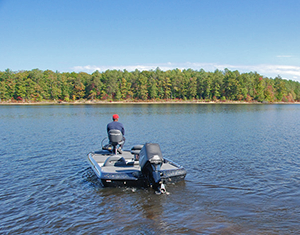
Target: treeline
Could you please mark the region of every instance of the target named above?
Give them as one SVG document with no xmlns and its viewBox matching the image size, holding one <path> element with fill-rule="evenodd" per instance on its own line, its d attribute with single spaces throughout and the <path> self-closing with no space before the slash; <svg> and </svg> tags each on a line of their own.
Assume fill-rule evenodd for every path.
<svg viewBox="0 0 300 235">
<path fill-rule="evenodd" d="M 14 72 L 8 69 L 0 73 L 0 101 L 48 101 L 59 100 L 68 102 L 82 99 L 93 100 L 119 101 L 158 100 L 178 99 L 183 100 L 224 101 L 229 100 L 233 101 L 284 102 L 300 101 L 300 82 L 284 80 L 279 76 L 273 79 L 262 76 L 256 72 L 242 73 L 238 71 L 231 71 L 227 69 L 223 71 L 219 70 L 212 72 L 207 72 L 203 70 L 191 70 L 193 69 L 182 70 L 178 69 L 163 71 L 158 68 L 156 70 L 146 71 L 108 70 L 104 72 L 95 71 L 94 73 L 90 74 L 83 72 L 76 73 L 74 72 L 54 72 L 50 70 L 43 71 L 38 69 L 34 69 L 30 71 L 22 71 Z"/>
</svg>

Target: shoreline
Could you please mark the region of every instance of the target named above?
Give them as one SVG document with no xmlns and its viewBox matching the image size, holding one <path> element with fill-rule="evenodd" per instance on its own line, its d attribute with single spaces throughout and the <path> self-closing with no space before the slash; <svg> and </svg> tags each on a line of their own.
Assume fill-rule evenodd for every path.
<svg viewBox="0 0 300 235">
<path fill-rule="evenodd" d="M 185 101 L 181 100 L 177 101 L 173 100 L 149 101 L 108 101 L 92 100 L 94 101 L 88 100 L 80 100 L 78 101 L 73 101 L 69 102 L 63 101 L 43 101 L 37 102 L 31 101 L 33 102 L 24 101 L 26 102 L 20 101 L 2 101 L 1 100 L 0 105 L 91 105 L 106 104 L 104 105 L 111 104 L 250 104 L 248 105 L 255 104 L 300 104 L 300 102 L 260 102 L 254 101 L 250 102 L 244 101 L 209 101 L 193 100 Z"/>
</svg>

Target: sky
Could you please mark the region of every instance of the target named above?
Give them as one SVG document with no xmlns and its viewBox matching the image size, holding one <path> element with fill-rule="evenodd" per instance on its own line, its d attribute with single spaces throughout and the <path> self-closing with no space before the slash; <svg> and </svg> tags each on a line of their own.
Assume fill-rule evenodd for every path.
<svg viewBox="0 0 300 235">
<path fill-rule="evenodd" d="M 242 73 L 257 72 L 265 77 L 274 78 L 278 76 L 289 80 L 300 81 L 300 0 L 141 0 L 0 0 L 0 72 L 8 69 L 15 71 L 36 69 L 63 72 L 84 72 L 91 73 L 97 70 L 102 72 L 108 69 L 127 70 L 154 70 L 158 67 L 162 70 L 166 70 L 178 68 L 211 71 L 228 69 L 232 71 L 237 70 Z"/>
</svg>

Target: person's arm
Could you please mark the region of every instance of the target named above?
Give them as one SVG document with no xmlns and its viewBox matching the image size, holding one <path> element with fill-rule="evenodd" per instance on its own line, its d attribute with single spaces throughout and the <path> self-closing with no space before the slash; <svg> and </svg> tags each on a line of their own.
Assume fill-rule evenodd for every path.
<svg viewBox="0 0 300 235">
<path fill-rule="evenodd" d="M 122 123 L 122 131 L 123 137 L 125 134 L 125 129 Z"/>
</svg>

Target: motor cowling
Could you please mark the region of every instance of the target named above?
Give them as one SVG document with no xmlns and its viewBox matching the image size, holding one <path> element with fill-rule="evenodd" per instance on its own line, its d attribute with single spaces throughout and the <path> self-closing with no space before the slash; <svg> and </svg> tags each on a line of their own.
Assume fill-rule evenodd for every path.
<svg viewBox="0 0 300 235">
<path fill-rule="evenodd" d="M 159 144 L 155 143 L 146 143 L 141 150 L 139 154 L 139 163 L 143 174 L 148 181 L 149 185 L 150 185 L 156 190 L 159 186 L 161 180 L 160 169 L 162 165 L 164 160 L 163 159 L 161 151 Z"/>
</svg>

